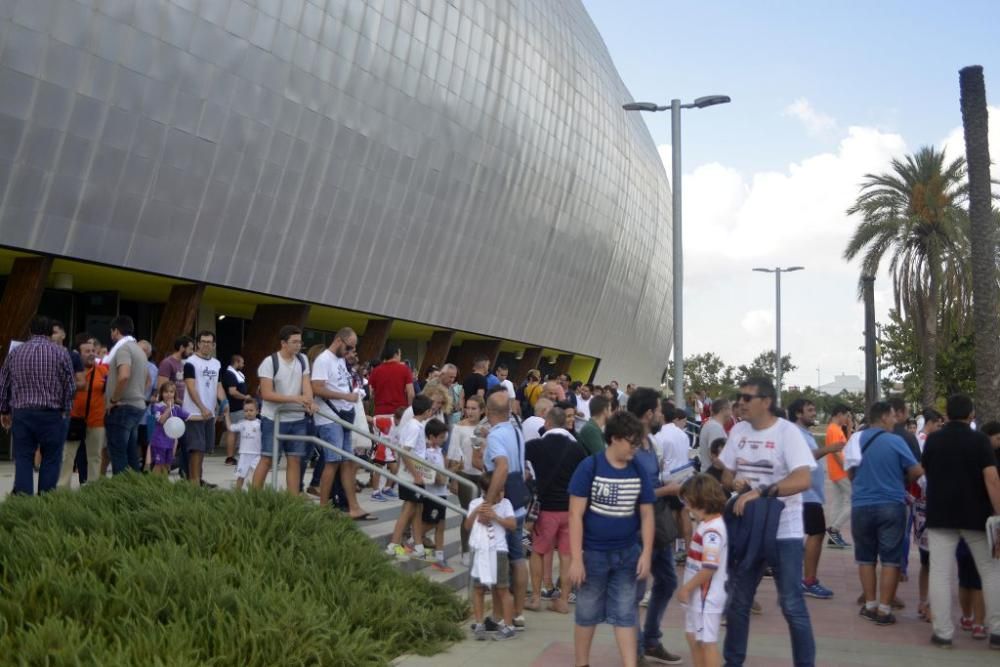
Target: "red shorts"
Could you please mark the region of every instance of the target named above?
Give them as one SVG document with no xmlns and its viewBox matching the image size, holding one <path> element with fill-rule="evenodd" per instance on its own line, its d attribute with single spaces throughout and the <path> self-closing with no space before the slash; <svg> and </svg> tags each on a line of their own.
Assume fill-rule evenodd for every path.
<svg viewBox="0 0 1000 667">
<path fill-rule="evenodd" d="M 557 548 L 560 554 L 565 556 L 570 553 L 569 527 L 569 511 L 546 511 L 542 510 L 536 522 L 532 537 L 532 551 L 541 555 L 545 555 Z"/>
<path fill-rule="evenodd" d="M 393 415 L 376 415 L 374 418 L 374 424 L 379 434 L 383 437 L 387 437 L 393 424 Z M 375 448 L 373 460 L 377 462 L 382 463 L 392 462 L 396 460 L 395 453 L 390 449 L 377 442 Z"/>
</svg>

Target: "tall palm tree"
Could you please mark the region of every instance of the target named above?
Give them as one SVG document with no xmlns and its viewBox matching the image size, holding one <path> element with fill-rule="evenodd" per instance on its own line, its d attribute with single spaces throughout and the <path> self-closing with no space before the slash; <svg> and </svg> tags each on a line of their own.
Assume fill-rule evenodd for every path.
<svg viewBox="0 0 1000 667">
<path fill-rule="evenodd" d="M 965 160 L 960 157 L 947 164 L 943 152 L 931 147 L 923 147 L 914 155 L 892 161 L 890 173 L 866 175 L 856 202 L 846 211 L 850 215 L 860 214 L 862 219 L 843 254 L 847 260 L 862 256 L 862 275 L 876 275 L 883 258 L 889 255 L 889 267 L 897 308 L 914 328 L 922 346 L 923 366 L 921 398 L 925 406 L 934 405 L 936 398 L 936 367 L 938 328 L 944 284 L 944 263 L 947 256 L 955 257 L 966 242 L 967 215 L 963 207 L 968 195 Z M 964 270 L 964 264 L 948 267 L 948 271 Z"/>
<path fill-rule="evenodd" d="M 998 314 L 997 265 L 997 221 L 992 205 L 992 200 L 988 138 L 988 116 L 983 69 L 979 66 L 960 69 L 960 96 L 966 151 L 968 163 L 970 234 L 973 298 L 973 318 L 975 330 L 976 396 L 977 415 L 983 422 L 1000 418 L 1000 318 Z"/>
</svg>

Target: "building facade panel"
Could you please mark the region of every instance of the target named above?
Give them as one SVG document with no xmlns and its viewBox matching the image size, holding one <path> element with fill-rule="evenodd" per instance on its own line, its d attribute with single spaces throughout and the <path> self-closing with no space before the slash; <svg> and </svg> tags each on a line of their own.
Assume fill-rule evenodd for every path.
<svg viewBox="0 0 1000 667">
<path fill-rule="evenodd" d="M 624 114 L 619 105 L 631 99 L 580 0 L 289 0 L 285 2 L 140 0 L 99 3 L 76 0 L 0 1 L 0 237 L 4 245 L 173 275 L 601 357 L 600 378 L 657 382 L 670 346 L 670 189 L 655 147 L 638 114 Z"/>
</svg>

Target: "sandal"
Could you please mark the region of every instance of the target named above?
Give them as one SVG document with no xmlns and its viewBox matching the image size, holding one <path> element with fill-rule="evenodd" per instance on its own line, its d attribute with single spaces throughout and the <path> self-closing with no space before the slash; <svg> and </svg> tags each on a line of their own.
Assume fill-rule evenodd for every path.
<svg viewBox="0 0 1000 667">
<path fill-rule="evenodd" d="M 919 619 L 925 622 L 931 622 L 930 605 L 926 602 L 920 602 L 917 610 Z"/>
</svg>

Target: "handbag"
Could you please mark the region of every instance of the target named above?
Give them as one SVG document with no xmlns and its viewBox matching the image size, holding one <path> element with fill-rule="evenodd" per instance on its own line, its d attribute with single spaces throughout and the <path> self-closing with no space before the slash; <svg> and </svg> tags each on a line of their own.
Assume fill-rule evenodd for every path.
<svg viewBox="0 0 1000 667">
<path fill-rule="evenodd" d="M 653 547 L 658 550 L 667 548 L 673 546 L 679 534 L 673 514 L 673 511 L 668 501 L 668 497 L 658 497 L 654 506 L 654 522 L 655 530 Z"/>
<path fill-rule="evenodd" d="M 84 442 L 86 437 L 87 425 L 87 417 L 89 414 L 93 386 L 96 373 L 92 366 L 90 381 L 89 380 L 85 406 L 84 417 L 71 417 L 69 421 L 69 425 L 66 438 L 67 442 Z"/>
<path fill-rule="evenodd" d="M 518 471 L 508 471 L 507 479 L 504 486 L 504 495 L 511 503 L 515 510 L 527 507 L 530 500 L 530 493 L 525 480 L 523 469 L 522 436 L 516 427 L 514 430 L 518 445 L 518 462 L 521 467 Z"/>
</svg>

